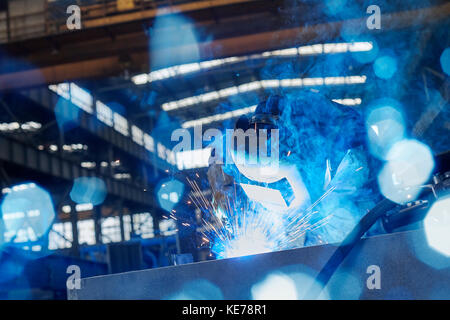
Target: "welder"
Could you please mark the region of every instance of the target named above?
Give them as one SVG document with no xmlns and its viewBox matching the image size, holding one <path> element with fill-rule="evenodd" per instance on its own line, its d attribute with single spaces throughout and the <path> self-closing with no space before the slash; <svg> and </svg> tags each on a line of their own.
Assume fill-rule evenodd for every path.
<svg viewBox="0 0 450 320">
<path fill-rule="evenodd" d="M 293 168 L 288 174 L 295 174 L 295 179 L 280 177 L 278 183 L 269 184 L 263 179 L 248 176 L 242 166 L 228 166 L 212 163 L 208 172 L 208 178 L 214 194 L 215 205 L 221 207 L 228 197 L 249 197 L 239 186 L 236 191 L 234 182 L 244 177 L 245 186 L 253 184 L 266 186 L 269 190 L 278 189 L 285 200 L 287 208 L 299 196 L 302 201 L 295 203 L 295 209 L 300 215 L 307 208 L 316 203 L 310 224 L 314 225 L 318 222 L 327 220 L 320 227 L 310 230 L 297 246 L 325 243 L 335 243 L 341 241 L 356 224 L 364 213 L 372 207 L 379 199 L 374 182 L 369 180 L 370 172 L 376 164 L 368 155 L 364 120 L 361 114 L 354 108 L 335 103 L 320 93 L 306 91 L 295 95 L 271 96 L 265 101 L 259 103 L 254 114 L 237 119 L 234 129 L 241 129 L 245 131 L 251 128 L 257 130 L 279 129 L 279 161 L 282 166 Z M 285 184 L 290 184 L 291 188 L 286 188 Z"/>
</svg>

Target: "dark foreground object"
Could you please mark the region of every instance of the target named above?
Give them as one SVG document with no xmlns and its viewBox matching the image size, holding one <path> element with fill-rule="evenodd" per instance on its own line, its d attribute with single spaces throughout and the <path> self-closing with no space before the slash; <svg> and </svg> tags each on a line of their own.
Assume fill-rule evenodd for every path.
<svg viewBox="0 0 450 320">
<path fill-rule="evenodd" d="M 68 291 L 68 299 L 166 299 L 175 297 L 189 299 L 252 299 L 252 286 L 264 280 L 269 274 L 307 274 L 314 278 L 337 248 L 331 244 L 237 258 L 212 261 L 155 269 L 146 270 L 82 279 L 81 289 Z M 330 280 L 326 288 L 329 298 L 334 299 L 450 299 L 450 258 L 438 253 L 429 247 L 424 230 L 415 230 L 406 232 L 380 236 L 364 239 L 355 247 Z M 299 298 L 311 284 L 306 283 L 303 289 L 301 280 L 296 282 Z M 289 288 L 279 286 L 272 291 L 289 291 Z M 292 279 L 304 279 L 295 276 Z M 379 272 L 374 271 L 379 267 Z"/>
</svg>

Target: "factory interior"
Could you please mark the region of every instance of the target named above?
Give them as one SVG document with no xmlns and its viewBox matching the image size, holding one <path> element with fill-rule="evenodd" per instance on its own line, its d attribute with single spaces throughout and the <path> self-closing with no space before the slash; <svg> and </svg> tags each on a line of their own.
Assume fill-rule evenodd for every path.
<svg viewBox="0 0 450 320">
<path fill-rule="evenodd" d="M 450 299 L 450 1 L 439 0 L 0 0 L 0 300 L 331 300 Z M 246 312 L 267 312 L 262 306 Z"/>
</svg>

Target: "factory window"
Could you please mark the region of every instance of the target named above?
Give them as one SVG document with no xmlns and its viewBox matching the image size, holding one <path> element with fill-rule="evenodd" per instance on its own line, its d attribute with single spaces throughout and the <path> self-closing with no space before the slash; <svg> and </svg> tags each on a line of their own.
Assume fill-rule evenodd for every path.
<svg viewBox="0 0 450 320">
<path fill-rule="evenodd" d="M 106 105 L 100 101 L 96 101 L 96 106 L 97 118 L 102 122 L 111 127 L 113 126 L 113 114 L 111 109 Z"/>
<path fill-rule="evenodd" d="M 144 145 L 147 150 L 151 152 L 154 152 L 154 139 L 149 135 L 148 134 L 144 134 Z"/>
<path fill-rule="evenodd" d="M 62 83 L 55 85 L 51 85 L 50 84 L 49 89 L 57 94 L 67 100 L 70 100 L 70 88 L 69 83 Z"/>
<path fill-rule="evenodd" d="M 176 154 L 177 166 L 179 170 L 206 167 L 208 166 L 208 162 L 211 154 L 211 148 L 205 148 L 201 149 L 191 150 L 179 152 Z"/>
<path fill-rule="evenodd" d="M 165 146 L 160 143 L 158 143 L 157 146 L 158 157 L 164 160 L 165 158 L 166 160 L 166 150 Z"/>
<path fill-rule="evenodd" d="M 324 78 L 320 77 L 314 78 L 306 78 L 302 79 L 300 78 L 277 80 L 279 79 L 268 79 L 260 81 L 254 81 L 242 84 L 238 87 L 232 87 L 224 88 L 218 91 L 209 92 L 199 95 L 185 98 L 180 100 L 167 102 L 162 104 L 162 109 L 165 111 L 169 111 L 195 105 L 201 102 L 205 102 L 233 95 L 240 93 L 254 91 L 263 88 L 268 89 L 272 88 L 285 87 L 320 86 L 324 85 Z M 354 75 L 356 76 L 336 77 L 326 77 L 327 81 L 326 85 L 340 85 L 345 84 L 349 85 L 356 84 L 362 84 L 366 82 L 367 76 L 363 75 Z"/>
<path fill-rule="evenodd" d="M 81 212 L 93 210 L 93 204 L 91 203 L 83 203 L 81 204 L 77 204 L 75 207 L 75 208 L 77 212 Z"/>
<path fill-rule="evenodd" d="M 117 173 L 113 175 L 114 178 L 118 180 L 127 180 L 131 179 L 131 174 L 127 173 Z"/>
<path fill-rule="evenodd" d="M 122 134 L 126 136 L 129 136 L 128 127 L 128 122 L 124 117 L 119 114 L 114 112 L 114 129 Z"/>
<path fill-rule="evenodd" d="M 118 242 L 122 241 L 121 240 L 120 227 L 120 218 L 117 216 L 113 217 L 110 217 L 103 219 L 102 224 L 101 231 L 102 229 L 102 239 L 103 243 Z"/>
<path fill-rule="evenodd" d="M 125 215 L 123 216 L 124 232 L 125 241 L 130 240 L 130 236 L 132 231 L 131 224 L 131 216 L 129 215 Z"/>
<path fill-rule="evenodd" d="M 214 122 L 221 121 L 232 118 L 236 118 L 240 116 L 245 114 L 252 113 L 256 110 L 256 105 L 255 105 L 253 106 L 252 106 L 235 110 L 226 112 L 221 114 L 217 114 L 210 116 L 193 120 L 187 121 L 182 124 L 183 129 L 184 128 L 188 128 L 198 126 L 205 124 L 208 124 Z"/>
<path fill-rule="evenodd" d="M 133 223 L 134 229 L 136 234 L 142 238 L 151 238 L 155 236 L 154 231 L 154 225 L 153 218 L 150 213 L 146 212 L 144 213 L 138 213 L 133 215 Z"/>
<path fill-rule="evenodd" d="M 299 47 L 287 48 L 279 50 L 267 51 L 239 57 L 233 56 L 222 59 L 217 59 L 195 63 L 178 65 L 158 70 L 153 71 L 149 74 L 139 74 L 133 77 L 132 81 L 137 85 L 169 78 L 184 74 L 195 72 L 204 69 L 208 69 L 220 66 L 224 64 L 231 64 L 249 60 L 266 58 L 276 56 L 316 55 L 324 53 L 327 54 L 340 53 L 349 51 L 352 52 L 358 52 L 371 51 L 374 45 L 370 42 L 354 42 L 352 43 L 333 43 L 317 44 Z"/>
<path fill-rule="evenodd" d="M 70 86 L 70 90 L 71 102 L 75 105 L 87 112 L 92 114 L 93 112 L 93 99 L 90 93 L 71 82 Z"/>
<path fill-rule="evenodd" d="M 177 228 L 175 220 L 169 219 L 165 219 L 167 220 L 163 220 L 159 223 L 160 233 L 162 235 L 168 236 L 171 235 L 176 234 L 177 230 Z"/>
<path fill-rule="evenodd" d="M 9 242 L 13 241 L 15 243 L 20 243 L 37 241 L 38 240 L 35 233 L 31 227 L 23 227 L 16 230 L 11 230 L 4 233 L 4 240 L 5 242 Z"/>
<path fill-rule="evenodd" d="M 39 130 L 42 126 L 42 124 L 33 121 L 29 121 L 21 124 L 17 122 L 5 123 L 0 123 L 0 131 L 5 132 L 14 132 L 18 131 L 33 132 Z"/>
<path fill-rule="evenodd" d="M 95 236 L 94 221 L 93 219 L 90 219 L 86 220 L 78 221 L 77 226 L 78 226 L 79 242 L 81 244 L 86 244 L 91 245 L 95 244 Z"/>
<path fill-rule="evenodd" d="M 141 129 L 134 125 L 132 125 L 131 129 L 132 133 L 132 137 L 133 141 L 142 146 L 143 144 L 143 133 Z"/>
<path fill-rule="evenodd" d="M 48 249 L 51 250 L 70 248 L 72 245 L 71 240 L 72 242 L 72 224 L 69 222 L 62 223 L 54 223 L 49 233 L 49 240 Z"/>
<path fill-rule="evenodd" d="M 176 163 L 176 156 L 174 152 L 172 150 L 168 149 L 166 151 L 166 158 L 168 163 L 172 165 L 175 165 Z"/>
</svg>

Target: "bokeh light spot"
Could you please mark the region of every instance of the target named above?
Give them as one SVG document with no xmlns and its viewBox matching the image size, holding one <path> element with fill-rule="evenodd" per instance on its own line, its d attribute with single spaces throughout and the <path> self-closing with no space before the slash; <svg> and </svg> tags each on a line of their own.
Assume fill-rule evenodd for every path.
<svg viewBox="0 0 450 320">
<path fill-rule="evenodd" d="M 362 51 L 352 52 L 352 57 L 357 61 L 364 64 L 365 63 L 369 63 L 375 60 L 378 55 L 379 51 L 379 48 L 376 40 L 374 39 L 370 39 L 369 43 L 372 43 L 372 50 L 366 51 Z M 363 41 L 365 40 L 364 38 Z"/>
<path fill-rule="evenodd" d="M 79 125 L 79 119 L 81 112 L 80 108 L 79 108 L 74 105 L 69 101 L 61 97 L 60 96 L 54 110 L 55 116 L 59 129 L 63 131 L 67 131 L 73 129 Z"/>
<path fill-rule="evenodd" d="M 339 14 L 341 12 L 345 9 L 346 9 L 346 6 L 347 0 L 326 0 L 325 3 L 325 9 L 328 14 L 333 15 Z"/>
<path fill-rule="evenodd" d="M 409 240 L 410 245 L 417 259 L 432 268 L 436 270 L 440 270 L 450 268 L 450 261 L 449 257 L 443 254 L 430 246 L 429 241 L 427 237 L 427 231 L 424 227 L 421 231 L 414 236 L 411 236 Z"/>
<path fill-rule="evenodd" d="M 299 299 L 295 283 L 290 277 L 282 273 L 274 273 L 269 275 L 260 282 L 252 286 L 251 291 L 253 300 L 295 300 Z"/>
<path fill-rule="evenodd" d="M 440 63 L 443 71 L 448 75 L 450 76 L 450 48 L 446 48 L 441 55 L 440 59 Z"/>
<path fill-rule="evenodd" d="M 167 300 L 222 300 L 224 299 L 222 291 L 215 285 L 209 281 L 205 279 L 200 279 L 191 281 L 183 285 L 182 289 L 178 292 L 170 296 L 169 296 Z"/>
<path fill-rule="evenodd" d="M 312 292 L 316 292 L 321 291 L 318 297 L 313 297 L 321 300 L 330 298 L 328 290 L 316 281 L 309 271 L 305 272 L 304 266 L 296 266 L 293 268 L 303 270 L 299 272 L 283 272 L 279 270 L 272 272 L 259 282 L 253 285 L 251 289 L 251 295 L 253 300 L 288 300 L 311 299 L 309 295 Z"/>
<path fill-rule="evenodd" d="M 157 197 L 159 204 L 161 208 L 169 212 L 173 209 L 183 196 L 184 188 L 184 184 L 177 180 L 166 180 L 161 183 L 157 189 Z"/>
<path fill-rule="evenodd" d="M 17 242 L 36 241 L 46 233 L 54 219 L 55 213 L 52 200 L 49 193 L 41 187 L 32 182 L 16 185 L 8 189 L 10 191 L 5 195 L 0 208 L 4 231 L 4 242 Z"/>
<path fill-rule="evenodd" d="M 428 180 L 434 167 L 434 161 L 432 153 L 428 146 L 418 141 L 405 139 L 393 145 L 387 155 L 387 163 L 385 164 L 378 177 L 378 181 L 381 192 L 387 198 L 397 203 L 402 204 L 410 201 L 414 201 L 422 189 L 420 186 Z"/>
<path fill-rule="evenodd" d="M 374 73 L 375 71 L 376 76 L 382 79 L 390 79 L 396 73 L 397 69 L 397 63 L 396 59 L 390 56 L 386 55 L 385 55 L 376 59 L 373 65 Z"/>
<path fill-rule="evenodd" d="M 332 300 L 358 300 L 362 292 L 362 283 L 360 279 L 354 276 L 348 272 L 342 272 L 338 270 L 332 277 L 328 283 L 326 287 Z"/>
<path fill-rule="evenodd" d="M 150 54 L 150 64 L 152 70 L 184 63 L 187 61 L 199 61 L 200 57 L 196 30 L 194 22 L 187 17 L 179 13 L 175 13 L 170 15 L 157 15 L 149 32 L 150 36 L 149 38 Z M 178 50 L 169 50 L 170 46 L 176 46 Z"/>
<path fill-rule="evenodd" d="M 107 193 L 106 185 L 102 179 L 95 177 L 81 177 L 74 180 L 74 183 L 71 191 L 70 196 L 73 201 L 78 204 L 87 204 L 98 205 L 103 203 L 106 197 Z"/>
<path fill-rule="evenodd" d="M 450 258 L 450 197 L 448 197 L 443 199 L 436 201 L 430 209 L 424 221 L 424 224 L 427 241 L 429 246 L 440 253 Z"/>
<path fill-rule="evenodd" d="M 405 128 L 402 114 L 395 108 L 396 102 L 390 99 L 385 99 L 377 103 L 380 107 L 373 109 L 367 118 L 366 124 L 370 148 L 373 155 L 380 159 L 386 159 L 386 155 L 390 148 L 405 137 Z"/>
</svg>

